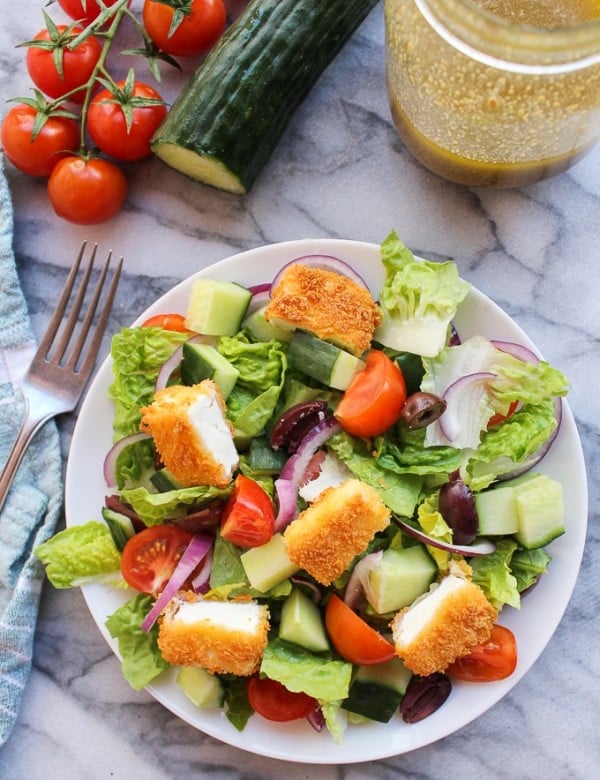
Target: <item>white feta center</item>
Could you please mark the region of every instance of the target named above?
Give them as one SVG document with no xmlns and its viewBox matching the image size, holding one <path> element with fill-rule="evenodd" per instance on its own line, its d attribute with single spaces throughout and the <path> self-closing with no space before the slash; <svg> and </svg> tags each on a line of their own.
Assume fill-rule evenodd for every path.
<svg viewBox="0 0 600 780">
<path fill-rule="evenodd" d="M 210 625 L 221 627 L 233 632 L 244 632 L 250 634 L 256 633 L 260 624 L 262 612 L 260 605 L 251 603 L 200 601 L 192 602 L 182 601 L 175 617 L 178 622 L 188 625 L 204 622 Z"/>
<path fill-rule="evenodd" d="M 238 464 L 239 457 L 233 441 L 231 431 L 224 417 L 217 398 L 214 392 L 199 395 L 197 400 L 188 408 L 188 418 L 196 433 L 204 449 L 210 452 L 215 460 L 223 466 L 227 473 L 231 474 Z"/>
<path fill-rule="evenodd" d="M 400 623 L 400 640 L 402 644 L 407 645 L 413 642 L 421 631 L 434 619 L 436 612 L 447 596 L 464 586 L 466 582 L 463 578 L 453 575 L 448 575 L 440 583 L 433 586 L 428 593 L 418 599 L 404 614 Z"/>
</svg>

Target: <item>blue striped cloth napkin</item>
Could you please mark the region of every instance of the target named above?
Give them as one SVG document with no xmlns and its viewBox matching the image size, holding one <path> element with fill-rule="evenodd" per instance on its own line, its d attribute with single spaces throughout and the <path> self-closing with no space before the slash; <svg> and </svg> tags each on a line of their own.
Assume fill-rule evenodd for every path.
<svg viewBox="0 0 600 780">
<path fill-rule="evenodd" d="M 63 492 L 59 438 L 55 424 L 50 422 L 37 434 L 22 463 L 0 515 L 0 747 L 9 738 L 19 713 L 23 694 L 31 669 L 34 636 L 44 573 L 42 563 L 32 554 L 35 547 L 53 535 L 61 509 Z M 3 157 L 0 151 L 0 467 L 5 463 L 16 434 L 22 411 L 18 381 L 24 370 L 27 357 L 34 352 L 33 336 L 26 304 L 17 275 L 13 251 L 13 213 L 10 192 L 3 168 Z"/>
</svg>

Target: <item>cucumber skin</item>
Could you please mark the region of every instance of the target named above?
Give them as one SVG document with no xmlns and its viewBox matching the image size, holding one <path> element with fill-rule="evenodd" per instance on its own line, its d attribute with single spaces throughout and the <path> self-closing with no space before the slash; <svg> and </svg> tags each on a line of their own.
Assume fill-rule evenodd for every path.
<svg viewBox="0 0 600 780">
<path fill-rule="evenodd" d="M 341 49 L 346 41 L 376 4 L 375 0 L 253 0 L 242 15 L 226 31 L 188 82 L 153 137 L 151 144 L 154 153 L 160 158 L 162 145 L 175 145 L 212 159 L 233 173 L 240 182 L 242 192 L 248 192 L 278 142 L 293 114 L 327 66 Z M 187 170 L 179 168 L 184 174 L 191 175 Z"/>
</svg>

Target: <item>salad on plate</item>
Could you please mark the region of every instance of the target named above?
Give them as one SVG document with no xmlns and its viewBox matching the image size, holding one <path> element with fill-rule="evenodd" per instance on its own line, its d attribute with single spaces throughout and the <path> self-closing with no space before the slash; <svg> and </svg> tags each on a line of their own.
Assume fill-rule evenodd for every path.
<svg viewBox="0 0 600 780">
<path fill-rule="evenodd" d="M 417 723 L 443 707 L 457 681 L 484 683 L 507 679 L 517 667 L 519 651 L 514 633 L 501 622 L 503 609 L 520 609 L 523 597 L 552 566 L 548 546 L 565 532 L 563 486 L 538 467 L 557 435 L 568 385 L 564 376 L 525 345 L 474 335 L 463 338 L 454 321 L 470 290 L 452 261 L 438 263 L 416 258 L 393 232 L 380 245 L 384 284 L 374 291 L 343 257 L 312 253 L 281 264 L 274 278 L 253 287 L 203 276 L 194 282 L 185 311 L 163 312 L 115 335 L 112 342 L 113 443 L 104 460 L 106 499 L 96 518 L 70 526 L 36 549 L 52 584 L 61 589 L 95 582 L 124 592 L 123 602 L 106 620 L 106 630 L 117 642 L 124 676 L 135 690 L 154 683 L 170 670 L 187 697 L 199 708 L 221 708 L 232 727 L 241 732 L 253 716 L 279 722 L 306 719 L 308 729 L 328 731 L 339 744 L 349 724 Z"/>
</svg>

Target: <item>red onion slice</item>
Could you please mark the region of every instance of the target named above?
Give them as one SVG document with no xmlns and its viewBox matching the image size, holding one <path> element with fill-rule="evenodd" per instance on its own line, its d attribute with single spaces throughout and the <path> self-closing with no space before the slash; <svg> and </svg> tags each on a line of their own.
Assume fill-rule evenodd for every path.
<svg viewBox="0 0 600 780">
<path fill-rule="evenodd" d="M 443 435 L 449 442 L 458 446 L 475 448 L 478 444 L 482 427 L 480 419 L 476 412 L 485 393 L 485 385 L 497 376 L 490 372 L 477 372 L 462 377 L 450 384 L 442 396 L 447 405 L 446 409 L 438 421 L 440 429 Z M 460 433 L 460 443 L 457 442 Z"/>
<path fill-rule="evenodd" d="M 119 456 L 124 449 L 133 444 L 151 438 L 150 434 L 139 432 L 122 438 L 111 447 L 105 457 L 103 465 L 103 474 L 107 487 L 117 487 L 116 472 L 116 463 Z"/>
<path fill-rule="evenodd" d="M 165 587 L 153 606 L 146 616 L 141 626 L 143 632 L 148 633 L 165 607 L 212 548 L 214 536 L 206 534 L 195 534 L 190 541 Z"/>
<path fill-rule="evenodd" d="M 329 255 L 319 254 L 312 254 L 299 257 L 294 259 L 283 266 L 276 275 L 271 285 L 271 296 L 279 283 L 284 273 L 290 266 L 298 264 L 304 265 L 308 267 L 335 272 L 348 278 L 363 288 L 368 289 L 368 286 L 364 279 L 346 262 L 338 257 Z"/>
<path fill-rule="evenodd" d="M 214 547 L 211 547 L 206 554 L 200 564 L 197 572 L 191 582 L 194 592 L 204 594 L 210 589 L 210 583 L 209 583 L 213 559 L 214 557 Z"/>
<path fill-rule="evenodd" d="M 368 579 L 369 572 L 379 564 L 383 555 L 382 550 L 369 554 L 363 557 L 354 567 L 349 578 L 344 591 L 344 602 L 349 606 L 354 609 L 358 607 L 361 596 L 366 590 L 365 583 Z"/>
<path fill-rule="evenodd" d="M 269 293 L 271 285 L 270 283 L 262 283 L 247 287 L 248 291 L 254 296 L 264 293 Z"/>
<path fill-rule="evenodd" d="M 393 516 L 393 522 L 397 525 L 408 535 L 427 545 L 446 551 L 450 553 L 462 555 L 468 557 L 487 555 L 493 553 L 497 546 L 492 542 L 488 540 L 481 540 L 471 545 L 459 545 L 452 543 L 447 543 L 430 536 Z"/>
<path fill-rule="evenodd" d="M 270 300 L 270 296 L 269 291 L 270 287 L 268 284 L 266 290 L 261 290 L 253 294 L 243 319 L 246 319 L 253 314 L 268 304 Z"/>
<path fill-rule="evenodd" d="M 493 340 L 491 342 L 497 349 L 525 362 L 537 365 L 540 361 L 539 357 L 531 350 L 523 345 L 512 342 Z"/>
</svg>

